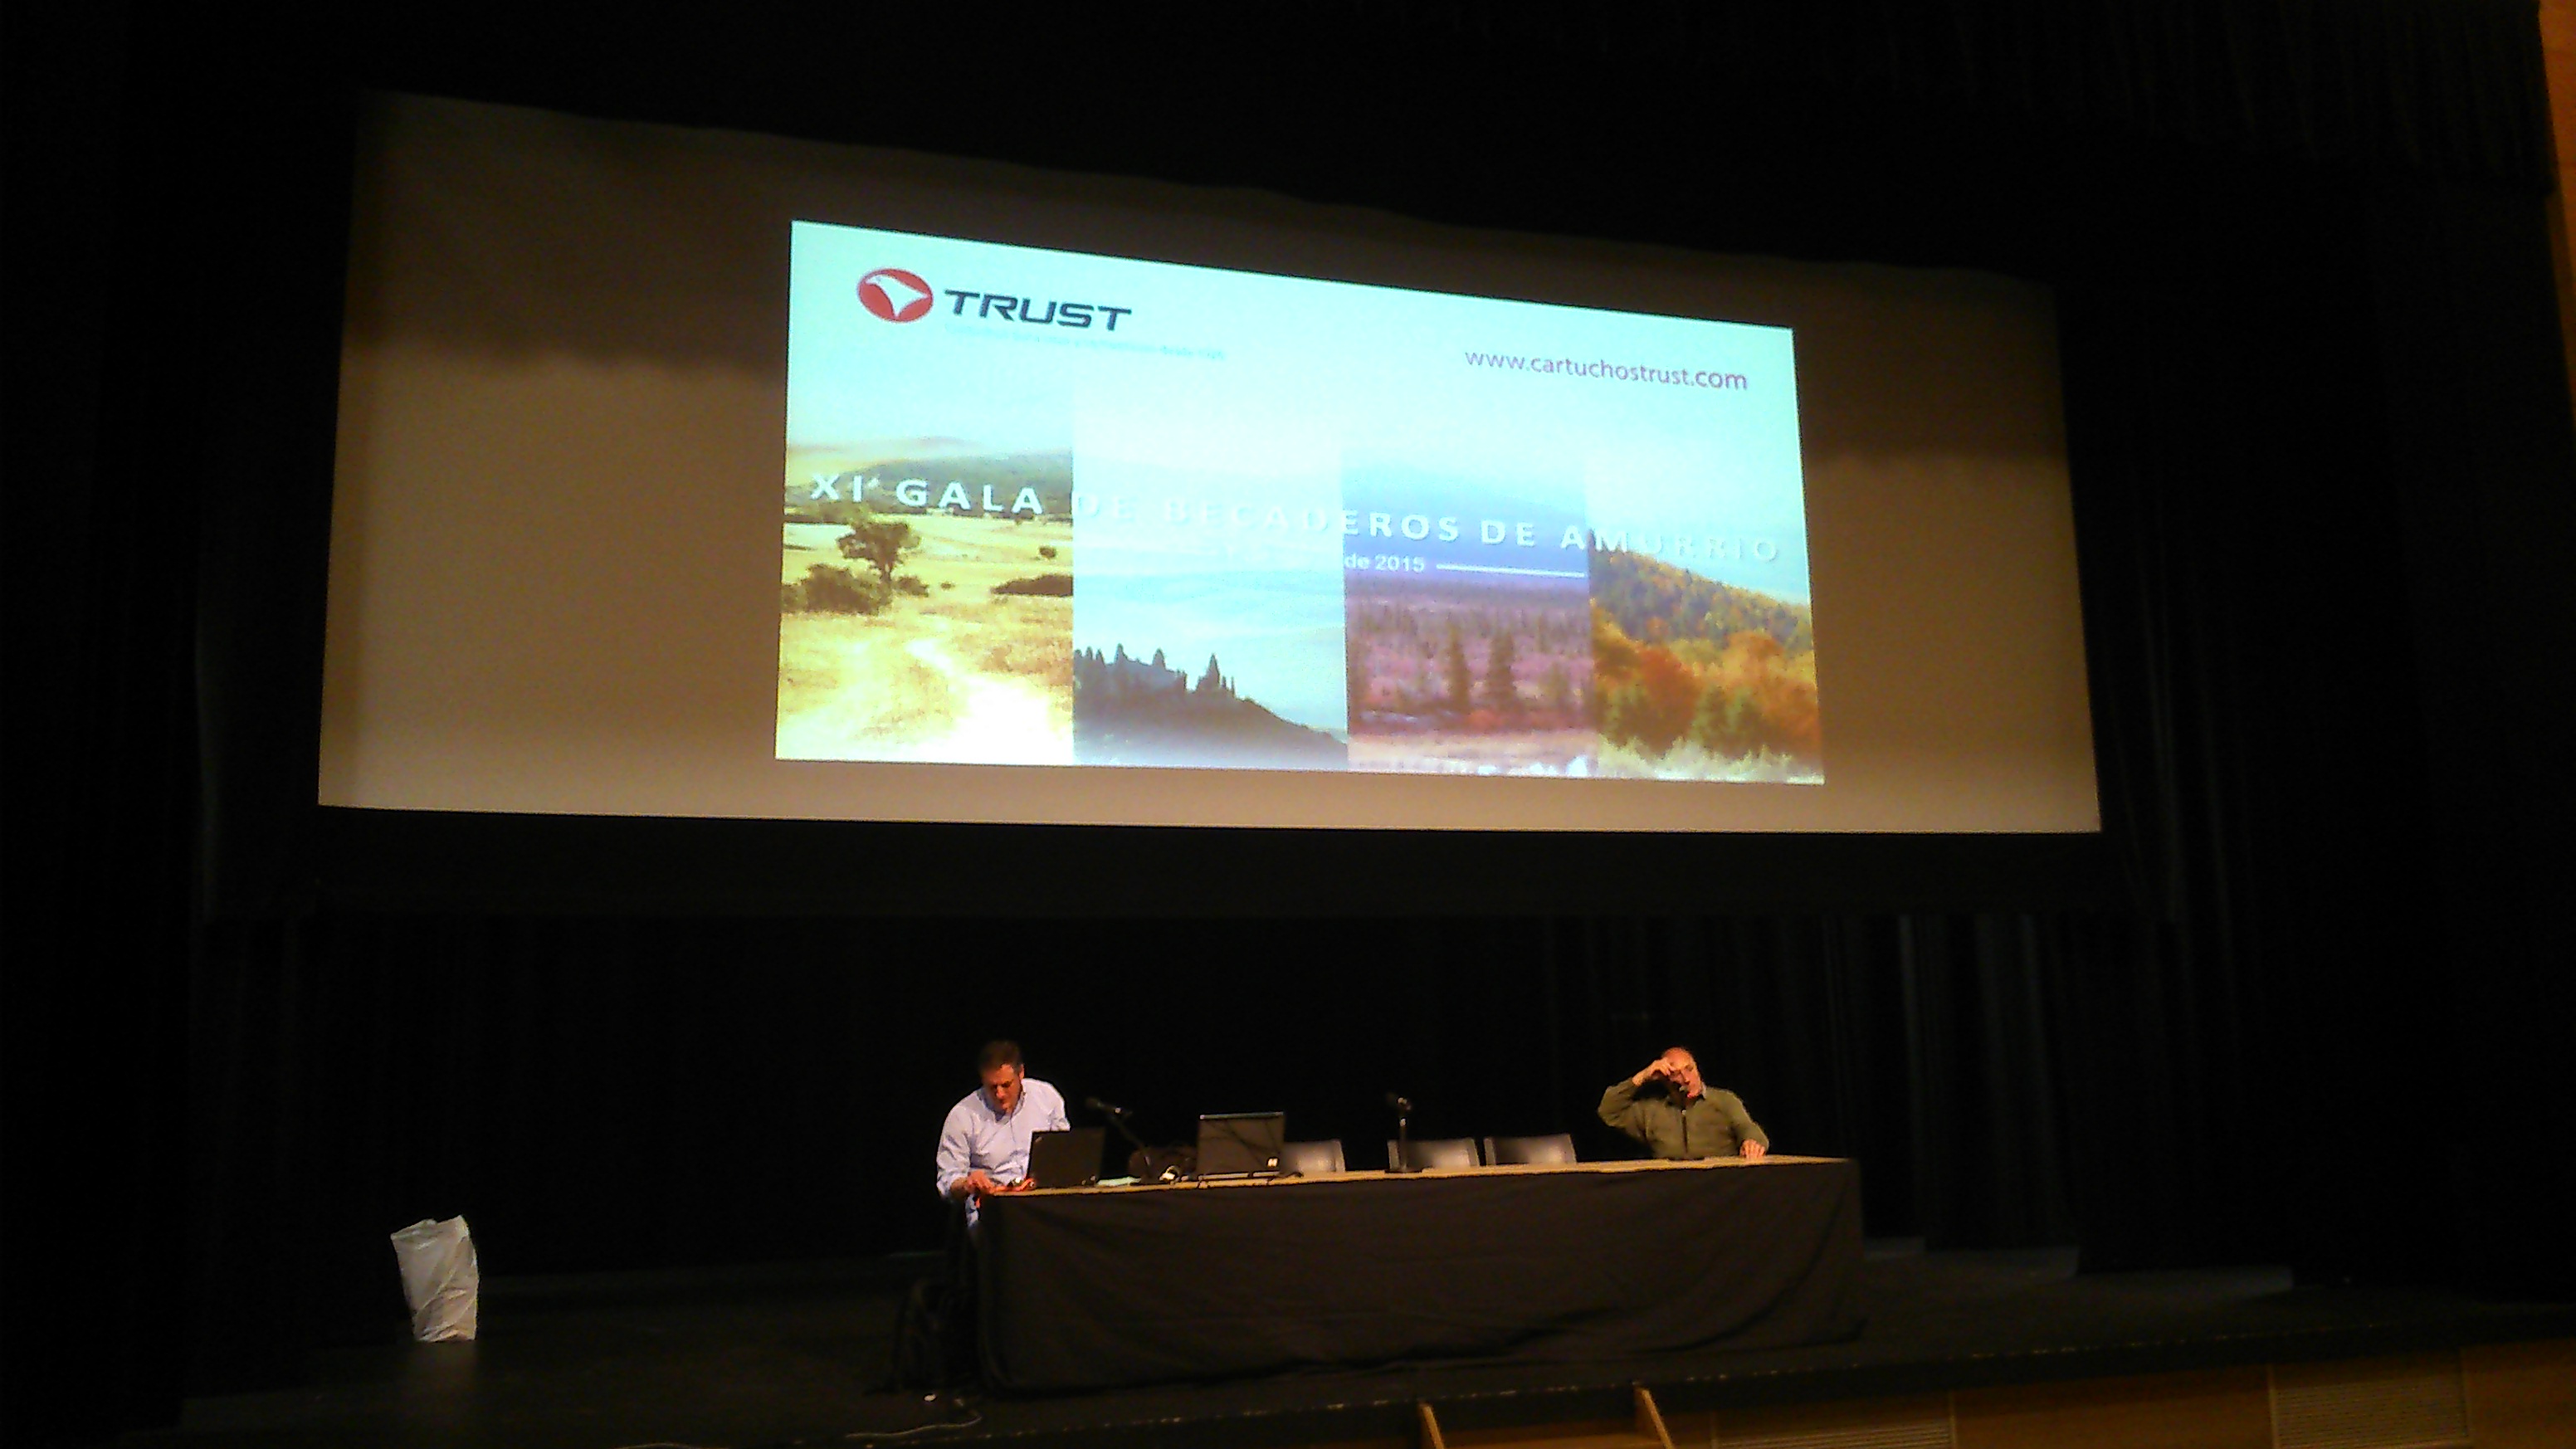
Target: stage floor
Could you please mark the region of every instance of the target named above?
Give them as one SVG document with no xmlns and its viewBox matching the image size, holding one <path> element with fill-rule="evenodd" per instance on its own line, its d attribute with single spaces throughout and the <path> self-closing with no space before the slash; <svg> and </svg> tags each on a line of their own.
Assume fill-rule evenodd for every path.
<svg viewBox="0 0 2576 1449">
<path fill-rule="evenodd" d="M 818 1443 L 1013 1441 L 1016 1445 L 1313 1443 L 1411 1435 L 1415 1401 L 1433 1401 L 1445 1426 L 1624 1417 L 1630 1383 L 1645 1382 L 1670 1414 L 1724 1405 L 1853 1398 L 1998 1384 L 2108 1377 L 2241 1364 L 2316 1361 L 2576 1335 L 2576 1304 L 2493 1303 L 2426 1289 L 2293 1287 L 2284 1268 L 2076 1275 L 2073 1249 L 1927 1253 L 1909 1242 L 1874 1242 L 1861 1279 L 1870 1323 L 1858 1340 L 1799 1349 L 1693 1355 L 1541 1369 L 1467 1366 L 1306 1375 L 1248 1383 L 1028 1399 L 935 1400 L 883 1390 L 903 1279 L 927 1265 L 901 1260 L 486 1282 L 475 1344 L 389 1344 L 316 1353 L 310 1383 L 294 1390 L 190 1400 L 177 1429 L 124 1436 L 119 1446 L 423 1449 L 602 1449 L 632 1445 L 755 1446 Z"/>
</svg>

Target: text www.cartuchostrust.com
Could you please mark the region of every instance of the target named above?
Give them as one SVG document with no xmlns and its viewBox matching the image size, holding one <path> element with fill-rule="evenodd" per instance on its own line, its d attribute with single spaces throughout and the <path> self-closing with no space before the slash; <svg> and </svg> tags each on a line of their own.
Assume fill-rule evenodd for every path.
<svg viewBox="0 0 2576 1449">
<path fill-rule="evenodd" d="M 1579 379 L 1598 379 L 1737 391 L 1749 390 L 1749 380 L 1743 373 L 1619 363 L 1602 360 L 1583 361 L 1578 359 L 1468 351 L 1463 355 L 1469 367 L 1537 373 Z"/>
</svg>

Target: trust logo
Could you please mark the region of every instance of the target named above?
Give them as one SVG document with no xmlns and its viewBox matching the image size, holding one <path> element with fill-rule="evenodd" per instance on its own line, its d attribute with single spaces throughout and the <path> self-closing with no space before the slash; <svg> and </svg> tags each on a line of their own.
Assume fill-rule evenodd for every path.
<svg viewBox="0 0 2576 1449">
<path fill-rule="evenodd" d="M 934 300 L 933 290 L 917 273 L 895 268 L 880 268 L 863 276 L 857 286 L 858 299 L 870 313 L 884 321 L 902 323 L 914 322 L 928 313 Z"/>
</svg>

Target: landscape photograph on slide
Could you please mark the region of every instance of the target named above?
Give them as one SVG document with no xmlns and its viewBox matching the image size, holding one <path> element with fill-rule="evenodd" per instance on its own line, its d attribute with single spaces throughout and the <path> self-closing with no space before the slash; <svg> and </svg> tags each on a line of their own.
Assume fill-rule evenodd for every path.
<svg viewBox="0 0 2576 1449">
<path fill-rule="evenodd" d="M 787 759 L 1060 764 L 1073 761 L 1072 553 L 1068 454 L 993 455 L 957 440 L 912 439 L 828 449 L 790 449 L 783 532 L 777 754 Z"/>
<path fill-rule="evenodd" d="M 1487 578 L 1452 582 L 1436 576 L 1373 574 L 1353 580 L 1347 605 L 1353 721 L 1352 769 L 1388 772 L 1546 774 L 1579 777 L 1595 772 L 1596 737 L 1588 709 L 1592 668 L 1586 592 L 1543 581 Z"/>
<path fill-rule="evenodd" d="M 1600 739 L 1599 772 L 1613 776 L 1811 783 L 1822 779 L 1822 746 L 1810 608 L 1726 585 L 1662 560 L 1627 550 L 1595 547 L 1590 554 L 1590 630 L 1594 686 L 1590 712 Z"/>
<path fill-rule="evenodd" d="M 1347 764 L 1341 649 L 1342 599 L 1337 532 L 1302 526 L 1306 518 L 1332 519 L 1335 482 L 1328 458 L 1292 444 L 1252 450 L 1227 437 L 1192 440 L 1185 428 L 1158 429 L 1150 412 L 1132 419 L 1095 415 L 1079 430 L 1078 457 L 1086 494 L 1117 500 L 1088 510 L 1076 523 L 1083 559 L 1075 599 L 1075 759 L 1084 765 L 1340 771 Z M 1245 518 L 1279 513 L 1276 530 L 1216 528 L 1204 520 L 1215 507 Z"/>
<path fill-rule="evenodd" d="M 1313 281 L 802 222 L 793 227 L 776 717 L 777 757 L 802 760 L 1821 783 L 1824 764 L 1791 339 L 1786 329 Z"/>
<path fill-rule="evenodd" d="M 1579 478 L 1465 477 L 1406 460 L 1353 459 L 1345 472 L 1344 489 L 1365 529 L 1385 518 L 1390 544 L 1354 550 L 1346 562 L 1345 615 L 1354 770 L 1395 773 L 1523 774 L 1580 777 L 1594 773 L 1597 740 L 1589 716 L 1591 657 Z"/>
</svg>

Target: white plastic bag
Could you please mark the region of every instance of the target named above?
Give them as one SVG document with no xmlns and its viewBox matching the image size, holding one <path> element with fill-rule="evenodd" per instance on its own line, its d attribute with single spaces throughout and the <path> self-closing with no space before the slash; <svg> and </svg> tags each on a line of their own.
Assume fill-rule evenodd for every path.
<svg viewBox="0 0 2576 1449">
<path fill-rule="evenodd" d="M 406 1299 L 412 1313 L 414 1337 L 417 1341 L 472 1340 L 476 1337 L 480 1273 L 468 1226 L 461 1216 L 442 1221 L 424 1220 L 392 1234 Z"/>
</svg>

